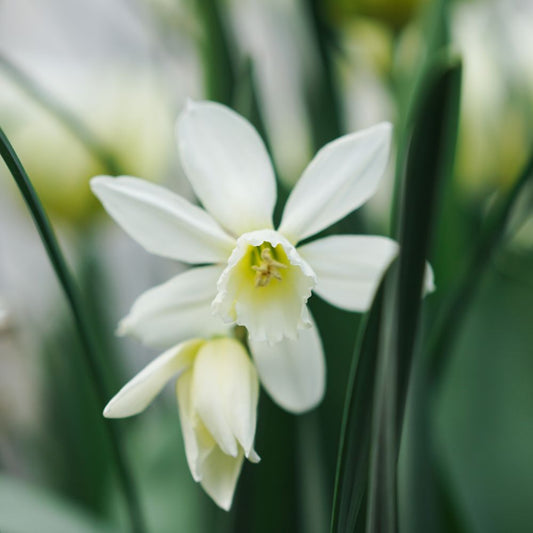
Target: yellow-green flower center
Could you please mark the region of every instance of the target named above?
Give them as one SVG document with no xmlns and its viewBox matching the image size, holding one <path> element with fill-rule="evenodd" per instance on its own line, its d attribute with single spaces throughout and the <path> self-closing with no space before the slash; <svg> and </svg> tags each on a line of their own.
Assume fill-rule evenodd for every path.
<svg viewBox="0 0 533 533">
<path fill-rule="evenodd" d="M 314 272 L 287 240 L 273 230 L 260 230 L 239 236 L 236 247 L 228 260 L 228 265 L 219 278 L 217 285 L 218 293 L 212 305 L 214 313 L 222 317 L 226 323 L 234 322 L 247 328 L 248 333 L 258 342 L 266 341 L 274 343 L 286 338 L 297 339 L 298 330 L 309 325 L 305 305 L 316 282 Z"/>
<path fill-rule="evenodd" d="M 277 260 L 277 256 L 281 254 L 285 255 L 280 245 L 278 245 L 275 250 L 269 243 L 264 243 L 259 247 L 254 247 L 251 254 L 252 263 L 251 268 L 256 272 L 254 284 L 256 288 L 267 286 L 272 278 L 282 281 L 282 277 L 279 269 L 286 269 L 287 265 Z"/>
</svg>

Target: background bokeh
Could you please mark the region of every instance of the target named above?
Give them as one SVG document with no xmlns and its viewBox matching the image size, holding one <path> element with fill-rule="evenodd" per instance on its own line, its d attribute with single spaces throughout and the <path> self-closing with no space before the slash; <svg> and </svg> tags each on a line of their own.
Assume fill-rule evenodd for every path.
<svg viewBox="0 0 533 533">
<path fill-rule="evenodd" d="M 115 327 L 137 295 L 185 267 L 145 253 L 105 216 L 89 190 L 88 179 L 97 174 L 127 174 L 153 180 L 192 198 L 178 160 L 173 131 L 175 118 L 188 97 L 220 100 L 252 119 L 270 148 L 283 197 L 319 147 L 339 135 L 389 119 L 399 128 L 421 68 L 436 36 L 431 25 L 438 2 L 430 0 L 207 0 L 40 0 L 0 1 L 0 124 L 17 151 L 53 223 L 89 310 L 109 388 L 114 391 L 156 354 L 132 340 L 113 336 Z M 0 495 L 0 518 L 30 520 L 11 531 L 38 531 L 23 503 L 31 496 L 38 503 L 33 515 L 71 515 L 85 523 L 88 531 L 114 531 L 126 522 L 110 459 L 71 317 L 29 215 L 4 165 L 0 165 Z M 503 245 L 484 270 L 480 288 L 448 356 L 431 421 L 439 468 L 462 531 L 476 533 L 527 533 L 533 530 L 533 190 L 518 205 Z M 219 511 L 191 478 L 186 463 L 173 391 L 168 389 L 144 414 L 120 423 L 150 531 L 281 531 L 324 532 L 328 528 L 346 382 L 360 316 L 335 309 L 314 296 L 311 305 L 323 339 L 328 365 L 327 393 L 321 407 L 299 418 L 282 412 L 262 391 L 259 409 L 257 447 L 263 461 L 258 465 L 245 464 L 232 512 Z M 424 320 L 428 325 L 476 246 L 487 210 L 514 182 L 531 151 L 533 136 L 533 5 L 528 0 L 447 1 L 448 41 L 464 63 L 458 144 L 453 179 L 444 191 L 436 238 L 429 258 L 434 268 L 437 290 L 425 303 Z M 361 211 L 341 222 L 336 231 L 384 234 L 391 232 L 394 160 L 376 195 Z M 408 485 L 400 478 L 401 526 L 412 532 L 413 510 Z M 401 453 L 400 473 L 406 472 L 407 454 Z"/>
</svg>

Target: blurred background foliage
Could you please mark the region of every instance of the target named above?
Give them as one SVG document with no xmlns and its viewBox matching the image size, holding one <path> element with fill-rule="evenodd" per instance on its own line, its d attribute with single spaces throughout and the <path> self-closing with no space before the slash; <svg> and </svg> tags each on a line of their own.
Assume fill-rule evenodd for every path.
<svg viewBox="0 0 533 533">
<path fill-rule="evenodd" d="M 439 52 L 450 50 L 462 58 L 463 68 L 457 149 L 452 175 L 442 190 L 430 257 L 438 290 L 424 304 L 423 327 L 428 331 L 480 242 L 491 207 L 510 190 L 529 157 L 533 138 L 533 6 L 527 1 L 347 0 L 123 0 L 117 2 L 70 0 L 0 2 L 0 121 L 34 184 L 58 234 L 89 311 L 108 390 L 112 393 L 155 354 L 130 340 L 114 338 L 114 327 L 139 293 L 184 267 L 146 255 L 101 212 L 88 187 L 89 178 L 100 173 L 133 175 L 163 183 L 190 198 L 191 192 L 178 163 L 172 124 L 187 97 L 215 99 L 235 108 L 255 123 L 271 150 L 283 199 L 317 149 L 337 136 L 387 119 L 395 123 L 397 166 L 402 164 L 408 141 L 405 136 L 422 77 Z M 34 228 L 5 167 L 0 167 L 0 531 L 120 531 L 127 523 L 101 421 L 70 316 Z M 434 444 L 423 465 L 438 473 L 438 501 L 446 517 L 440 530 L 479 533 L 526 533 L 533 530 L 533 328 L 533 190 L 523 190 L 501 244 L 479 269 L 479 287 L 458 326 L 458 337 L 450 343 L 424 426 Z M 258 421 L 257 449 L 263 459 L 259 465 L 245 465 L 231 513 L 218 510 L 191 478 L 186 465 L 174 396 L 169 390 L 145 414 L 119 423 L 150 531 L 267 531 L 324 532 L 329 528 L 341 421 L 349 370 L 361 316 L 340 311 L 314 297 L 310 303 L 323 339 L 328 365 L 327 393 L 321 407 L 299 418 L 283 412 L 262 392 Z M 411 476 L 417 429 L 417 393 L 411 392 L 400 456 L 400 525 L 402 531 L 439 531 L 423 520 L 429 497 Z M 364 208 L 339 223 L 334 231 L 393 235 L 398 192 L 394 159 L 377 195 Z"/>
</svg>

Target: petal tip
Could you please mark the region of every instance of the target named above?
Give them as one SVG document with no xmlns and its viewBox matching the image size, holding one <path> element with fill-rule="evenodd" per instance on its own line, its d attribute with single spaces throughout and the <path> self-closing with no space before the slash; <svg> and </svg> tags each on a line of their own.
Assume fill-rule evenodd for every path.
<svg viewBox="0 0 533 533">
<path fill-rule="evenodd" d="M 112 179 L 110 176 L 102 175 L 92 177 L 89 182 L 91 190 L 96 194 L 96 190 L 106 183 L 108 179 Z"/>
<path fill-rule="evenodd" d="M 279 405 L 287 411 L 293 414 L 298 415 L 302 414 L 307 413 L 318 407 L 322 401 L 324 396 L 324 392 L 323 392 L 311 401 L 307 401 L 303 403 L 295 404 L 289 404 L 287 403 L 283 405 L 280 403 Z"/>
<path fill-rule="evenodd" d="M 246 454 L 246 458 L 251 462 L 255 464 L 259 463 L 261 460 L 261 458 L 253 448 Z"/>
<path fill-rule="evenodd" d="M 131 330 L 128 319 L 128 317 L 126 317 L 120 321 L 115 330 L 115 335 L 121 337 L 126 336 Z"/>
<path fill-rule="evenodd" d="M 113 409 L 110 401 L 105 407 L 103 411 L 103 416 L 106 418 L 117 418 L 113 413 Z"/>
<path fill-rule="evenodd" d="M 190 97 L 187 97 L 183 110 L 183 113 L 185 113 L 189 112 L 193 110 L 197 107 L 197 101 L 196 101 Z"/>
<path fill-rule="evenodd" d="M 372 132 L 377 135 L 382 139 L 382 142 L 388 146 L 390 145 L 392 138 L 393 124 L 387 121 L 383 121 L 371 127 L 366 131 Z"/>
<path fill-rule="evenodd" d="M 232 499 L 228 501 L 223 500 L 217 501 L 214 502 L 223 510 L 229 512 L 231 508 L 232 503 Z"/>
</svg>

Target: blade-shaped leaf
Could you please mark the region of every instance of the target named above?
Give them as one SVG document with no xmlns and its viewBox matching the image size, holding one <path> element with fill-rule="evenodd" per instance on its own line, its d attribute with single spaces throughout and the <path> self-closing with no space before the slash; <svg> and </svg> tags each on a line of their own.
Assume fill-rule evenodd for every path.
<svg viewBox="0 0 533 533">
<path fill-rule="evenodd" d="M 456 140 L 461 74 L 461 66 L 458 61 L 445 58 L 438 61 L 430 72 L 420 98 L 409 146 L 402 192 L 398 241 L 400 245 L 397 275 L 386 289 L 387 305 L 382 326 L 373 417 L 372 451 L 367 518 L 367 531 L 397 532 L 396 488 L 397 484 L 397 460 L 406 396 L 418 326 L 427 256 L 430 245 L 440 187 L 450 173 Z"/>
<path fill-rule="evenodd" d="M 383 305 L 384 291 L 382 283 L 369 312 L 361 325 L 348 381 L 338 458 L 331 526 L 330 533 L 341 533 L 362 531 L 365 523 L 365 500 L 368 478 L 370 433 L 376 368 L 380 323 Z"/>
<path fill-rule="evenodd" d="M 398 239 L 400 246 L 399 269 L 397 284 L 398 298 L 397 318 L 398 412 L 400 425 L 403 413 L 420 309 L 427 255 L 429 251 L 441 187 L 448 179 L 452 169 L 456 144 L 462 69 L 459 61 L 445 59 L 431 72 L 425 94 L 421 104 L 418 118 L 415 123 L 407 160 L 406 176 L 401 211 L 401 220 Z"/>
<path fill-rule="evenodd" d="M 437 452 L 437 444 L 434 440 L 433 415 L 436 400 L 439 396 L 442 380 L 450 361 L 450 351 L 472 302 L 492 256 L 502 243 L 506 227 L 514 206 L 525 186 L 533 177 L 533 151 L 524 169 L 512 188 L 493 208 L 489 214 L 487 224 L 478 244 L 467 261 L 467 266 L 461 274 L 448 299 L 444 301 L 428 342 L 423 346 L 421 362 L 418 366 L 413 380 L 411 420 L 407 450 L 407 465 L 408 471 L 407 490 L 415 496 L 416 504 L 409 503 L 406 512 L 409 530 L 415 533 L 431 530 L 436 533 L 452 531 L 462 532 L 471 530 L 460 508 L 453 499 L 450 489 L 445 483 Z"/>
<path fill-rule="evenodd" d="M 471 257 L 465 270 L 461 275 L 448 300 L 444 303 L 435 326 L 426 351 L 428 361 L 429 359 L 432 386 L 437 386 L 443 373 L 446 357 L 452 343 L 456 336 L 458 328 L 479 285 L 483 272 L 490 263 L 490 259 L 502 241 L 508 223 L 514 207 L 521 193 L 533 177 L 533 150 L 520 175 L 507 195 L 501 199 L 489 214 L 485 229 Z"/>
<path fill-rule="evenodd" d="M 51 225 L 37 194 L 18 157 L 1 128 L 0 130 L 0 153 L 21 193 L 34 221 L 55 273 L 67 300 L 81 343 L 84 362 L 89 373 L 97 399 L 95 406 L 98 412 L 102 412 L 109 396 L 106 389 L 104 376 L 100 366 L 96 348 L 89 321 L 81 299 L 79 291 L 70 272 Z M 118 476 L 127 504 L 132 531 L 139 532 L 144 532 L 144 521 L 142 517 L 134 485 L 123 454 L 118 429 L 112 422 L 106 422 L 101 418 L 104 429 L 105 428 Z"/>
<path fill-rule="evenodd" d="M 225 24 L 222 7 L 219 0 L 195 0 L 196 11 L 203 30 L 202 35 L 198 43 L 204 66 L 204 81 L 207 98 L 231 106 L 234 94 L 236 71 L 234 63 L 234 45 L 232 36 Z"/>
<path fill-rule="evenodd" d="M 309 29 L 313 37 L 313 41 L 316 45 L 316 61 L 314 67 L 316 71 L 310 80 L 306 83 L 307 93 L 307 102 L 315 150 L 319 149 L 328 142 L 343 134 L 343 119 L 332 54 L 333 33 L 328 26 L 323 3 L 318 0 L 305 0 L 304 4 L 309 22 Z"/>
<path fill-rule="evenodd" d="M 235 92 L 233 100 L 233 108 L 240 114 L 247 118 L 256 129 L 264 142 L 268 153 L 272 153 L 266 129 L 260 102 L 257 86 L 255 65 L 252 57 L 247 57 L 242 60 L 239 76 L 236 81 Z"/>
</svg>

